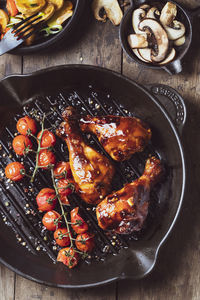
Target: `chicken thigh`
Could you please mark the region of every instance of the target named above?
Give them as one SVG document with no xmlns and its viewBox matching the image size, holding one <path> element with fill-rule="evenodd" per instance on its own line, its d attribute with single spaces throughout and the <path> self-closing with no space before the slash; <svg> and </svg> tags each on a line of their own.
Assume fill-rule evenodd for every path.
<svg viewBox="0 0 200 300">
<path fill-rule="evenodd" d="M 160 180 L 163 172 L 163 168 L 159 159 L 152 157 L 147 160 L 144 172 L 142 176 L 136 180 L 131 183 L 125 185 L 121 190 L 114 192 L 106 197 L 103 201 L 99 203 L 96 209 L 97 220 L 100 227 L 105 230 L 114 230 L 115 233 L 122 234 L 129 234 L 134 231 L 139 231 L 142 227 L 145 220 L 147 216 L 148 212 L 150 193 L 150 189 Z"/>
<path fill-rule="evenodd" d="M 82 131 L 91 132 L 95 134 L 104 148 L 114 160 L 118 161 L 122 161 L 126 160 L 130 158 L 132 154 L 143 151 L 145 147 L 148 143 L 151 138 L 151 129 L 143 122 L 140 119 L 131 117 L 126 117 L 107 115 L 109 116 L 101 116 L 93 117 L 89 115 L 80 119 L 80 127 Z"/>
<path fill-rule="evenodd" d="M 63 113 L 62 116 L 64 120 L 57 131 L 57 135 L 63 138 L 67 144 L 69 152 L 69 160 L 72 173 L 75 182 L 75 186 L 76 190 L 82 199 L 87 203 L 95 205 L 101 201 L 111 190 L 111 183 L 114 173 L 114 168 L 111 162 L 106 157 L 95 150 L 85 143 L 80 131 L 77 119 L 76 112 L 72 107 L 67 107 Z"/>
</svg>

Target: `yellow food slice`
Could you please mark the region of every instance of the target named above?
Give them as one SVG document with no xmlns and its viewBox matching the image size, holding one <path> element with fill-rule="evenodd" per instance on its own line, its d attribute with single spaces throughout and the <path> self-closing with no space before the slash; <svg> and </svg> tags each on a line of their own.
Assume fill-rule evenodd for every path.
<svg viewBox="0 0 200 300">
<path fill-rule="evenodd" d="M 4 10 L 0 9 L 0 31 L 3 32 L 4 32 L 8 24 L 9 20 L 9 18 L 7 14 Z"/>
<path fill-rule="evenodd" d="M 64 0 L 47 0 L 47 2 L 53 4 L 54 5 L 56 10 L 57 10 L 61 9 L 64 3 Z"/>
<path fill-rule="evenodd" d="M 42 10 L 42 9 L 45 5 L 46 4 L 46 0 L 15 0 L 15 1 L 18 11 L 25 15 L 31 15 L 38 12 Z"/>
<path fill-rule="evenodd" d="M 33 22 L 33 24 L 37 24 L 37 23 L 42 21 L 46 21 L 52 17 L 55 11 L 55 8 L 53 4 L 48 3 L 38 14 L 38 15 L 35 16 L 34 19 L 39 18 L 37 17 L 41 15 L 41 18 L 35 22 Z M 29 17 L 31 15 L 26 15 L 25 18 Z"/>
<path fill-rule="evenodd" d="M 69 18 L 73 15 L 73 11 L 72 10 L 73 6 L 71 2 L 69 1 L 65 1 L 62 8 L 53 15 L 53 16 L 47 23 L 49 27 L 57 25 L 61 25 Z"/>
</svg>

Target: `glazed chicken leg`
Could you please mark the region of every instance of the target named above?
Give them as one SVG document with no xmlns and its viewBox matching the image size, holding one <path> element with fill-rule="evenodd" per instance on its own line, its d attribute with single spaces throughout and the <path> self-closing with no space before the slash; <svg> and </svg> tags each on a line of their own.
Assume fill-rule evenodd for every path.
<svg viewBox="0 0 200 300">
<path fill-rule="evenodd" d="M 148 213 L 150 190 L 161 178 L 163 172 L 163 168 L 159 159 L 152 157 L 147 160 L 144 172 L 142 176 L 136 180 L 129 184 L 126 184 L 121 190 L 114 192 L 106 197 L 101 203 L 99 203 L 96 209 L 97 220 L 100 227 L 105 230 L 114 230 L 115 233 L 124 234 L 129 234 L 134 231 L 139 231 L 142 227 Z"/>
<path fill-rule="evenodd" d="M 76 186 L 76 190 L 79 194 L 82 199 L 86 202 L 94 205 L 100 202 L 110 191 L 111 187 L 111 183 L 114 173 L 114 168 L 112 164 L 106 157 L 87 145 L 84 141 L 80 131 L 76 115 L 76 111 L 71 107 L 67 107 L 63 113 L 62 116 L 65 121 L 62 123 L 57 131 L 57 135 L 63 138 L 67 144 L 69 152 L 69 160 L 71 169 Z"/>
<path fill-rule="evenodd" d="M 139 152 L 143 151 L 145 147 L 151 138 L 151 131 L 149 127 L 143 122 L 139 119 L 131 117 L 127 117 L 113 116 L 109 115 L 107 116 L 93 117 L 89 115 L 80 119 L 80 127 L 82 131 L 91 132 L 95 134 L 104 148 L 114 160 L 119 161 L 123 161 L 129 159 L 134 152 Z"/>
</svg>

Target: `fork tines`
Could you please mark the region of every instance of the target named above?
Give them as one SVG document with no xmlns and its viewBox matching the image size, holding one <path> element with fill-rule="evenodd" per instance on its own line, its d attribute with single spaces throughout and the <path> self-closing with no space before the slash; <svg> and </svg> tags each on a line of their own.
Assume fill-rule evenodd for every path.
<svg viewBox="0 0 200 300">
<path fill-rule="evenodd" d="M 43 22 L 37 22 L 38 21 L 42 18 L 42 15 L 40 15 L 37 13 L 29 17 L 14 25 L 12 29 L 12 33 L 20 39 L 22 39 L 24 40 L 28 38 L 35 33 L 39 31 L 43 24 Z M 25 35 L 26 32 L 28 32 L 29 33 Z M 35 23 L 36 21 L 37 23 Z M 36 17 L 38 18 L 35 18 Z"/>
</svg>

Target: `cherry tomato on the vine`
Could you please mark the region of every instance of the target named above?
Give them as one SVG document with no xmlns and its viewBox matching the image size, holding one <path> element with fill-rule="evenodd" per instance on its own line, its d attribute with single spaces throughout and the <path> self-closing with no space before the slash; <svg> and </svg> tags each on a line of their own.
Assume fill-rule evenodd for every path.
<svg viewBox="0 0 200 300">
<path fill-rule="evenodd" d="M 20 118 L 17 123 L 17 126 L 16 126 L 19 133 L 23 135 L 27 135 L 28 134 L 27 131 L 29 130 L 34 136 L 37 131 L 37 127 L 36 123 L 33 119 L 28 116 L 23 116 L 25 117 Z"/>
<path fill-rule="evenodd" d="M 57 163 L 54 169 L 54 177 L 59 179 L 64 178 L 71 178 L 72 176 L 72 174 L 69 162 L 66 162 L 62 161 Z"/>
<path fill-rule="evenodd" d="M 56 143 L 56 138 L 54 134 L 50 131 L 48 130 L 44 130 L 43 133 L 43 135 L 41 130 L 40 132 L 39 132 L 37 136 L 38 139 L 40 139 L 41 138 L 41 143 L 40 142 L 41 147 L 45 147 L 43 148 L 54 146 Z M 41 136 L 42 133 L 42 139 Z"/>
<path fill-rule="evenodd" d="M 75 243 L 78 250 L 80 250 L 82 252 L 91 252 L 93 249 L 95 245 L 94 240 L 94 235 L 90 233 L 87 232 L 82 234 L 77 235 Z"/>
<path fill-rule="evenodd" d="M 67 179 L 60 179 L 57 184 L 58 191 L 60 195 L 65 196 L 66 196 L 70 195 L 73 191 L 73 184 L 72 182 L 74 181 Z"/>
<path fill-rule="evenodd" d="M 57 212 L 53 210 L 52 211 L 48 211 L 43 217 L 42 220 L 43 225 L 45 226 L 47 230 L 51 231 L 55 231 L 56 229 L 60 227 L 61 219 L 61 215 Z"/>
<path fill-rule="evenodd" d="M 66 265 L 70 269 L 75 267 L 78 263 L 79 257 L 78 253 L 73 249 L 68 247 L 61 249 L 58 254 L 57 261 L 61 262 Z"/>
<path fill-rule="evenodd" d="M 16 154 L 21 156 L 27 153 L 25 153 L 25 148 L 30 149 L 32 148 L 32 143 L 30 139 L 26 136 L 22 135 L 20 135 L 16 136 L 13 140 L 12 145 L 14 150 Z"/>
<path fill-rule="evenodd" d="M 77 234 L 81 234 L 86 232 L 88 229 L 88 225 L 80 215 L 78 212 L 79 211 L 79 207 L 77 207 L 73 209 L 70 213 L 71 217 L 71 221 L 72 225 L 71 225 L 73 229 Z"/>
<path fill-rule="evenodd" d="M 18 162 L 13 162 L 9 164 L 8 164 L 5 169 L 5 173 L 6 177 L 12 180 L 13 181 L 18 181 L 22 179 L 24 177 L 25 171 L 23 164 L 22 164 Z"/>
<path fill-rule="evenodd" d="M 67 229 L 68 228 L 59 228 L 61 229 L 57 229 L 54 233 L 54 238 L 57 244 L 62 247 L 66 247 L 66 246 L 70 245 L 70 240 L 69 233 Z"/>
<path fill-rule="evenodd" d="M 60 195 L 60 199 L 63 205 L 70 205 L 68 198 L 66 195 Z"/>
<path fill-rule="evenodd" d="M 37 206 L 38 204 L 38 209 L 41 211 L 49 211 L 54 209 L 56 205 L 57 201 L 55 190 L 50 188 L 43 188 L 38 194 L 36 198 Z"/>
<path fill-rule="evenodd" d="M 50 165 L 55 165 L 56 161 L 56 160 L 55 156 L 53 152 L 47 149 L 43 149 L 45 150 L 41 150 L 39 154 L 38 161 L 38 166 L 43 167 L 41 168 L 45 169 Z"/>
</svg>

